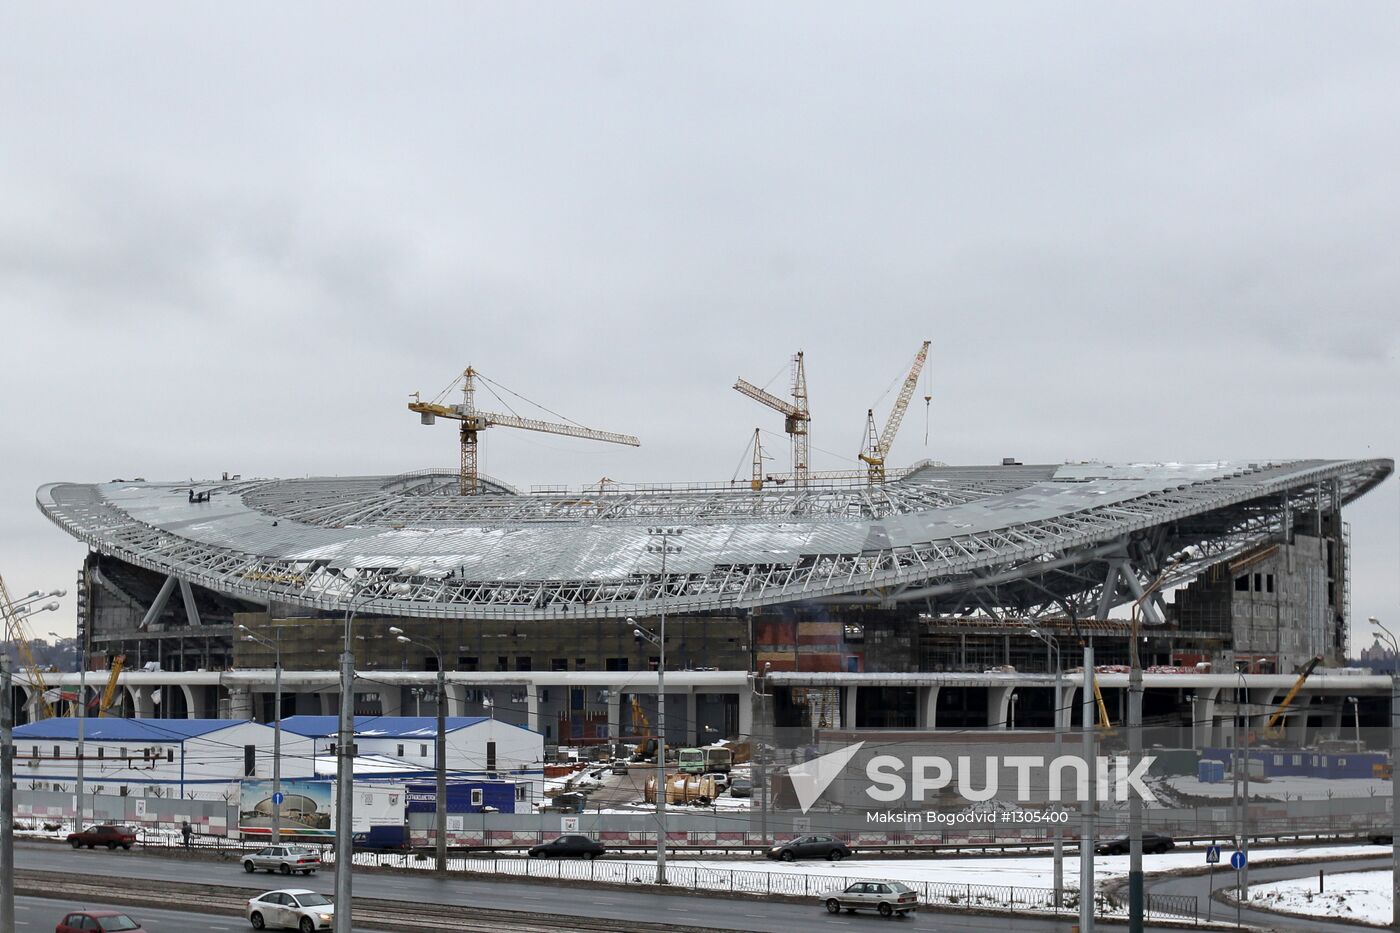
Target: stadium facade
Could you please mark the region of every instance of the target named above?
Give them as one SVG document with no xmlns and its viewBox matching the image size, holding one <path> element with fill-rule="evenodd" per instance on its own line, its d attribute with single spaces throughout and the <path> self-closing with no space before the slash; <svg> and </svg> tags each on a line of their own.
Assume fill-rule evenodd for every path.
<svg viewBox="0 0 1400 933">
<path fill-rule="evenodd" d="M 222 676 L 272 666 L 268 649 L 240 639 L 238 625 L 282 637 L 284 667 L 303 672 L 334 671 L 346 607 L 356 608 L 357 711 L 369 714 L 423 709 L 422 673 L 435 670 L 435 655 L 386 634 L 392 624 L 417 641 L 439 644 L 454 685 L 452 714 L 523 708 L 550 741 L 640 731 L 648 709 L 621 691 L 655 668 L 655 649 L 634 637 L 631 619 L 648 628 L 667 615 L 667 668 L 695 675 L 678 713 L 690 740 L 745 731 L 751 689 L 773 696 L 774 715 L 784 724 L 913 725 L 932 722 L 986 724 L 1006 715 L 988 676 L 1044 682 L 1054 660 L 1042 635 L 1058 638 L 1067 662 L 1081 638 L 1093 641 L 1100 664 L 1127 663 L 1127 605 L 1143 624 L 1145 662 L 1159 669 L 1286 675 L 1316 655 L 1335 665 L 1345 656 L 1349 616 L 1349 541 L 1341 510 L 1394 471 L 1390 459 L 1183 464 L 920 465 L 878 485 L 814 476 L 808 485 L 602 486 L 521 490 L 487 479 L 479 495 L 461 496 L 457 474 L 444 470 L 383 477 L 45 484 L 36 495 L 43 514 L 90 548 L 80 575 L 80 633 L 96 670 L 120 655 L 129 669 Z M 217 686 L 202 694 L 178 690 L 160 711 L 136 689 L 117 698 L 131 715 L 223 715 L 247 700 Z M 931 697 L 916 685 L 947 680 Z"/>
</svg>

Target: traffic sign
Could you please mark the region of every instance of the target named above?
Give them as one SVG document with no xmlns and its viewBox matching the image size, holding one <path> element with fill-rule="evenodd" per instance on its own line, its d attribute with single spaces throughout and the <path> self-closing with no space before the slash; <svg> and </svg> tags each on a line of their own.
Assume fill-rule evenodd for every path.
<svg viewBox="0 0 1400 933">
<path fill-rule="evenodd" d="M 1235 851 L 1231 857 L 1231 867 L 1238 871 L 1245 867 L 1247 862 L 1245 853 L 1242 851 Z"/>
<path fill-rule="evenodd" d="M 1206 862 L 1209 864 L 1215 864 L 1220 861 L 1221 853 L 1221 847 L 1218 845 L 1212 845 L 1207 847 L 1206 852 Z"/>
<path fill-rule="evenodd" d="M 271 799 L 275 806 L 281 806 L 286 798 L 281 791 L 278 791 L 273 794 Z"/>
</svg>

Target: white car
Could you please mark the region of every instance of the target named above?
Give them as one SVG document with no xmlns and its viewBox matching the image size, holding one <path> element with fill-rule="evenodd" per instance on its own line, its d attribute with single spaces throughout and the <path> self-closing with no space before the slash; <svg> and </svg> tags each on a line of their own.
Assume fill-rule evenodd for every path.
<svg viewBox="0 0 1400 933">
<path fill-rule="evenodd" d="M 843 909 L 849 912 L 865 909 L 874 910 L 887 917 L 894 915 L 902 916 L 916 912 L 918 908 L 917 894 L 909 887 L 899 882 L 859 881 L 849 885 L 842 891 L 829 893 L 823 897 L 827 912 L 838 915 Z"/>
<path fill-rule="evenodd" d="M 274 928 L 293 928 L 305 933 L 332 928 L 334 916 L 334 904 L 323 895 L 313 891 L 302 889 L 285 889 L 267 892 L 247 901 L 246 916 L 254 929 Z"/>
</svg>

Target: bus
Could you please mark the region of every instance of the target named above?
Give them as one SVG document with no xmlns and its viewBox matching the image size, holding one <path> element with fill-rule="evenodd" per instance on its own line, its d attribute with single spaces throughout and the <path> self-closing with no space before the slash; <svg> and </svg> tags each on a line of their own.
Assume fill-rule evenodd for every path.
<svg viewBox="0 0 1400 933">
<path fill-rule="evenodd" d="M 723 746 L 713 746 L 704 748 L 681 748 L 678 754 L 678 767 L 680 772 L 689 774 L 728 773 L 732 770 L 733 758 L 732 750 Z"/>
</svg>

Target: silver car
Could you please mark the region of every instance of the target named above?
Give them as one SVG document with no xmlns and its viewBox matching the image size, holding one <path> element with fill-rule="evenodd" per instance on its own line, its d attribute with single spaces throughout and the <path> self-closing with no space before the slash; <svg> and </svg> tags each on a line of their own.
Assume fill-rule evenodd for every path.
<svg viewBox="0 0 1400 933">
<path fill-rule="evenodd" d="M 246 916 L 254 929 L 277 928 L 292 928 L 304 933 L 313 933 L 317 930 L 332 929 L 334 921 L 334 904 L 322 894 L 304 889 L 285 889 L 265 893 L 247 901 Z"/>
<path fill-rule="evenodd" d="M 858 881 L 849 885 L 842 891 L 829 893 L 823 897 L 828 913 L 837 914 L 843 909 L 850 913 L 862 909 L 876 910 L 883 916 L 912 914 L 918 910 L 918 898 L 916 893 L 906 885 L 898 882 Z"/>
<path fill-rule="evenodd" d="M 279 873 L 286 875 L 294 873 L 309 875 L 321 867 L 321 860 L 318 852 L 310 847 L 290 845 L 272 845 L 244 856 L 241 861 L 245 872 L 252 873 L 259 870 Z"/>
</svg>

